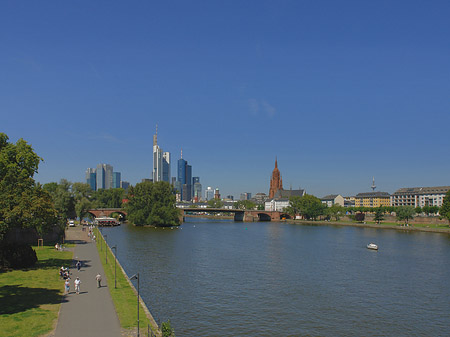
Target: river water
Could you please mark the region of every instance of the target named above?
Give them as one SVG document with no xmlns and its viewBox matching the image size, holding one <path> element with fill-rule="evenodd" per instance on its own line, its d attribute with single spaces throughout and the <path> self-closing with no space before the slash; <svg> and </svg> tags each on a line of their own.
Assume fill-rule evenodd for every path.
<svg viewBox="0 0 450 337">
<path fill-rule="evenodd" d="M 381 229 L 329 226 L 312 226 L 270 222 L 249 223 L 188 218 L 179 229 L 140 228 L 128 225 L 103 229 L 103 233 L 108 235 L 108 245 L 117 245 L 118 257 L 128 276 L 140 272 L 140 293 L 156 320 L 163 321 L 170 319 L 178 337 L 189 336 L 450 336 L 450 235 Z M 371 242 L 378 244 L 379 252 L 368 250 L 366 245 Z"/>
</svg>

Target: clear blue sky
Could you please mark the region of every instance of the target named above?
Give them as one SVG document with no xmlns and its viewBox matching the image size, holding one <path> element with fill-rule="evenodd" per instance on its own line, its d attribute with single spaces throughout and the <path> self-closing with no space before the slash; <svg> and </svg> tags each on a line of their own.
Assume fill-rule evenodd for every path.
<svg viewBox="0 0 450 337">
<path fill-rule="evenodd" d="M 36 177 L 42 183 L 61 180 L 84 181 L 85 169 L 101 163 L 109 163 L 133 184 L 150 177 L 152 164 L 152 136 L 158 123 L 158 142 L 164 151 L 171 151 L 174 164 L 179 159 L 180 148 L 204 187 L 219 187 L 223 196 L 245 192 L 268 192 L 270 175 L 277 157 L 285 188 L 302 188 L 319 197 L 332 193 L 348 195 L 369 191 L 373 175 L 379 191 L 393 192 L 402 187 L 450 185 L 450 1 L 444 1 L 123 1 L 1 1 L 0 6 L 0 132 L 6 132 L 12 142 L 24 137 L 44 160 Z"/>
</svg>

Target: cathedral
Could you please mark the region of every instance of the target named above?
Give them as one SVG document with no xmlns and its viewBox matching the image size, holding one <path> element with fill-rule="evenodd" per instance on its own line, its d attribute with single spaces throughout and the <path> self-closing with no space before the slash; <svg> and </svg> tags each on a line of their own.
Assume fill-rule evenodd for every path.
<svg viewBox="0 0 450 337">
<path fill-rule="evenodd" d="M 274 198 L 275 195 L 278 190 L 282 190 L 283 189 L 282 182 L 281 174 L 278 168 L 277 163 L 277 158 L 275 161 L 275 167 L 272 173 L 270 184 L 269 197 L 270 199 Z"/>
<path fill-rule="evenodd" d="M 272 174 L 270 181 L 269 199 L 275 199 L 288 198 L 292 196 L 301 196 L 305 195 L 305 190 L 301 189 L 296 190 L 292 190 L 292 188 L 288 190 L 284 190 L 283 188 L 281 174 L 278 168 L 277 159 L 275 161 L 275 167 Z"/>
</svg>

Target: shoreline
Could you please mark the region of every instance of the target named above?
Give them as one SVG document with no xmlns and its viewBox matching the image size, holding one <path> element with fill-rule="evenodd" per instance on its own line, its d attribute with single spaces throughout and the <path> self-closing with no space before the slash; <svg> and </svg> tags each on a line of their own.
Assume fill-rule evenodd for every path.
<svg viewBox="0 0 450 337">
<path fill-rule="evenodd" d="M 326 221 L 320 220 L 316 221 L 306 220 L 301 220 L 287 219 L 285 220 L 280 220 L 280 222 L 285 222 L 290 224 L 303 225 L 338 226 L 356 227 L 365 228 L 370 228 L 387 229 L 403 231 L 416 231 L 437 233 L 446 234 L 450 234 L 450 227 L 443 228 L 421 227 L 415 227 L 414 225 L 404 226 L 400 225 L 376 224 L 348 222 L 332 221 Z M 203 215 L 185 215 L 185 217 L 198 218 L 214 219 L 223 220 L 234 220 L 234 216 L 225 216 Z"/>
<path fill-rule="evenodd" d="M 444 228 L 418 227 L 413 226 L 415 225 L 403 226 L 399 225 L 369 224 L 348 222 L 330 221 L 320 221 L 298 220 L 288 219 L 283 221 L 291 224 L 304 225 L 325 225 L 340 226 L 355 227 L 368 228 L 387 229 L 405 231 L 413 231 L 430 232 L 437 233 L 450 234 L 450 227 Z"/>
</svg>

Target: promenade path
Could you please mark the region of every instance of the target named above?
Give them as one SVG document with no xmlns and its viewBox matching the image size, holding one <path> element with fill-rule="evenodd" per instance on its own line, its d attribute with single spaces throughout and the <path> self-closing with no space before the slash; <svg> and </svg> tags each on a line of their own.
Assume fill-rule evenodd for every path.
<svg viewBox="0 0 450 337">
<path fill-rule="evenodd" d="M 60 337 L 121 337 L 121 327 L 108 289 L 108 285 L 95 243 L 90 240 L 87 235 L 87 230 L 82 232 L 82 227 L 69 228 L 66 232 L 66 242 L 71 242 L 76 243 L 74 250 L 74 260 L 71 269 L 70 291 L 68 295 L 65 295 L 65 301 L 62 302 L 56 329 L 51 336 Z M 80 294 L 75 293 L 74 281 L 78 275 L 81 281 Z M 102 287 L 97 289 L 97 283 L 95 278 L 98 272 L 102 277 Z M 80 273 L 75 266 L 76 260 L 80 260 L 82 264 Z M 61 287 L 63 287 L 63 281 L 61 281 Z"/>
</svg>

